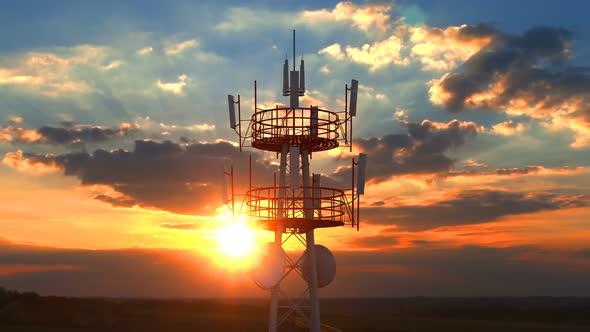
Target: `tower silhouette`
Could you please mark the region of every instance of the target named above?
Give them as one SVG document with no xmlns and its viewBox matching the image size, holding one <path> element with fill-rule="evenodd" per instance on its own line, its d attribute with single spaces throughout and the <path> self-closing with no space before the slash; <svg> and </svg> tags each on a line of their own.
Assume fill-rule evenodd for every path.
<svg viewBox="0 0 590 332">
<path fill-rule="evenodd" d="M 320 332 L 320 310 L 318 289 L 328 285 L 335 276 L 336 263 L 333 255 L 326 247 L 316 244 L 315 229 L 348 225 L 359 229 L 360 195 L 364 194 L 366 156 L 361 153 L 356 160 L 352 159 L 350 187 L 345 189 L 322 186 L 320 174 L 310 174 L 310 160 L 311 154 L 347 146 L 352 153 L 352 130 L 353 118 L 356 114 L 356 103 L 358 92 L 358 81 L 352 80 L 350 87 L 345 85 L 344 111 L 335 112 L 320 108 L 316 105 L 300 107 L 299 98 L 305 95 L 305 75 L 304 60 L 301 59 L 299 71 L 295 67 L 295 30 L 293 30 L 293 67 L 290 71 L 288 58 L 284 61 L 282 95 L 289 98 L 289 106 L 277 105 L 273 108 L 258 108 L 256 80 L 254 84 L 254 111 L 250 118 L 242 120 L 240 96 L 236 100 L 232 95 L 228 95 L 230 126 L 238 134 L 240 150 L 247 145 L 257 149 L 276 153 L 280 161 L 278 180 L 276 174 L 273 186 L 253 187 L 250 172 L 250 187 L 244 198 L 245 212 L 251 221 L 264 229 L 274 232 L 274 242 L 264 247 L 264 257 L 252 273 L 254 281 L 262 288 L 269 289 L 271 293 L 269 319 L 269 331 L 274 332 L 291 317 L 307 325 L 312 332 Z M 290 273 L 295 273 L 305 281 L 307 287 L 303 294 L 297 297 L 290 297 L 280 286 Z M 299 257 L 293 258 L 282 249 L 287 240 L 296 239 L 306 248 Z"/>
</svg>

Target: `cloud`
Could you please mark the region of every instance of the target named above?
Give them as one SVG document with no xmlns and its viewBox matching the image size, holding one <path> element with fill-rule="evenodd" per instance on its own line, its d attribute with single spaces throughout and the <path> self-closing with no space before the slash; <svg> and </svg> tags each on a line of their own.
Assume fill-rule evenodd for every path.
<svg viewBox="0 0 590 332">
<path fill-rule="evenodd" d="M 588 198 L 581 196 L 570 196 L 544 192 L 534 193 L 526 193 L 492 190 L 467 190 L 455 194 L 438 201 L 425 203 L 421 205 L 404 205 L 393 207 L 365 207 L 362 211 L 362 218 L 371 223 L 382 224 L 394 224 L 405 230 L 418 231 L 447 226 L 477 224 L 495 221 L 507 216 L 553 210 L 582 207 L 588 206 Z"/>
<path fill-rule="evenodd" d="M 490 172 L 486 171 L 454 171 L 447 174 L 450 176 L 488 176 L 492 175 L 503 176 L 517 176 L 537 174 L 542 175 L 567 175 L 585 171 L 588 169 L 584 167 L 569 168 L 571 167 L 559 167 L 553 168 L 536 165 L 528 165 L 530 166 L 503 168 L 498 168 Z M 466 166 L 471 167 L 486 167 L 489 165 L 475 163 L 475 165 L 472 160 L 467 162 Z"/>
<path fill-rule="evenodd" d="M 0 265 L 0 277 L 5 276 L 11 276 L 21 274 L 26 274 L 38 272 L 61 271 L 75 271 L 79 269 L 79 266 L 67 265 L 55 265 L 33 264 L 7 264 L 5 265 Z"/>
<path fill-rule="evenodd" d="M 445 29 L 423 26 L 409 27 L 410 40 L 413 45 L 411 51 L 411 56 L 420 59 L 423 70 L 450 70 L 454 69 L 491 42 L 497 33 L 493 27 L 482 24 L 472 26 L 468 25 L 454 26 L 443 28 Z"/>
<path fill-rule="evenodd" d="M 9 123 L 15 125 L 17 125 L 23 122 L 24 121 L 23 117 L 16 116 L 9 118 Z"/>
<path fill-rule="evenodd" d="M 498 33 L 488 45 L 468 59 L 462 66 L 459 72 L 447 73 L 438 80 L 433 81 L 429 92 L 431 102 L 445 107 L 452 112 L 459 112 L 468 109 L 499 109 L 510 115 L 525 115 L 532 118 L 544 120 L 546 127 L 557 130 L 566 128 L 573 131 L 575 136 L 571 147 L 578 148 L 590 145 L 590 106 L 590 74 L 590 69 L 583 67 L 573 67 L 567 64 L 571 51 L 573 33 L 567 29 L 547 27 L 536 27 L 528 30 L 521 36 L 516 36 Z"/>
<path fill-rule="evenodd" d="M 402 41 L 399 37 L 392 35 L 387 39 L 370 44 L 365 44 L 360 48 L 349 46 L 346 47 L 346 53 L 349 59 L 354 62 L 368 65 L 371 71 L 374 71 L 388 64 L 407 65 L 409 64 L 409 59 L 402 57 L 401 52 Z"/>
<path fill-rule="evenodd" d="M 396 236 L 392 235 L 374 235 L 372 236 L 356 236 L 351 239 L 347 241 L 347 244 L 356 250 L 361 249 L 380 249 L 392 247 L 398 244 L 399 240 Z"/>
<path fill-rule="evenodd" d="M 204 131 L 208 131 L 215 130 L 216 126 L 212 124 L 203 123 L 184 126 L 173 125 L 171 124 L 160 123 L 160 127 L 164 129 L 165 130 L 179 130 L 195 131 L 199 132 Z"/>
<path fill-rule="evenodd" d="M 169 46 L 164 49 L 164 53 L 167 55 L 175 55 L 179 54 L 188 49 L 191 48 L 197 47 L 199 45 L 199 41 L 195 39 L 189 39 L 191 40 L 186 40 L 176 44 Z M 145 50 L 145 47 L 144 49 L 141 50 Z"/>
<path fill-rule="evenodd" d="M 236 164 L 236 186 L 245 190 L 247 181 L 248 154 L 240 152 L 237 147 L 227 142 L 180 144 L 167 141 L 161 143 L 144 140 L 137 140 L 133 151 L 98 149 L 91 154 L 85 153 L 71 153 L 60 155 L 44 155 L 19 151 L 6 154 L 3 161 L 6 165 L 23 170 L 61 170 L 65 175 L 78 177 L 83 185 L 103 185 L 114 190 L 97 193 L 95 198 L 115 206 L 129 207 L 138 206 L 159 209 L 177 213 L 211 215 L 215 213 L 215 209 L 221 205 L 221 182 L 225 165 L 232 161 Z M 253 176 L 259 179 L 263 184 L 265 180 L 270 181 L 276 167 L 263 160 L 259 160 L 253 163 Z M 255 153 L 254 160 L 260 157 Z"/>
<path fill-rule="evenodd" d="M 493 134 L 501 136 L 512 136 L 521 133 L 525 130 L 525 128 L 524 124 L 520 123 L 514 123 L 514 122 L 510 120 L 510 121 L 503 122 L 492 126 L 490 131 Z"/>
<path fill-rule="evenodd" d="M 183 91 L 186 85 L 189 78 L 186 74 L 181 74 L 178 78 L 178 82 L 167 82 L 165 83 L 160 80 L 159 79 L 156 83 L 157 87 L 164 92 L 171 93 L 177 95 L 181 95 L 185 91 Z"/>
<path fill-rule="evenodd" d="M 410 58 L 402 54 L 404 43 L 403 37 L 396 33 L 383 40 L 377 41 L 370 43 L 366 43 L 359 47 L 348 45 L 344 47 L 339 43 L 332 44 L 319 50 L 317 53 L 329 56 L 337 60 L 347 59 L 352 62 L 362 64 L 369 66 L 369 70 L 373 72 L 389 64 L 393 64 L 406 66 L 410 64 Z"/>
<path fill-rule="evenodd" d="M 392 134 L 377 138 L 358 139 L 355 143 L 357 148 L 368 155 L 367 173 L 367 179 L 374 179 L 381 182 L 392 176 L 406 174 L 423 174 L 448 173 L 456 161 L 444 154 L 451 149 L 463 146 L 466 141 L 476 136 L 483 128 L 472 122 L 465 122 L 454 120 L 447 123 L 434 122 L 426 119 L 420 123 L 413 123 L 402 119 L 401 123 L 408 129 L 408 134 Z M 350 169 L 344 168 L 337 171 L 336 176 L 340 173 L 348 175 Z"/>
<path fill-rule="evenodd" d="M 149 55 L 149 54 L 153 53 L 153 47 L 149 46 L 146 46 L 136 51 L 137 54 L 140 55 Z"/>
<path fill-rule="evenodd" d="M 191 223 L 185 223 L 177 224 L 166 223 L 159 225 L 164 228 L 174 229 L 185 230 L 194 230 L 199 228 L 197 224 Z"/>
<path fill-rule="evenodd" d="M 390 17 L 389 13 L 393 7 L 388 5 L 370 3 L 359 5 L 349 2 L 340 2 L 332 9 L 306 10 L 295 13 L 287 12 L 272 11 L 265 8 L 232 7 L 225 11 L 224 16 L 224 20 L 215 26 L 217 30 L 226 32 L 247 31 L 254 29 L 269 28 L 276 28 L 277 25 L 283 25 L 288 21 L 290 26 L 303 26 L 328 28 L 334 26 L 334 23 L 349 24 L 362 31 L 368 33 L 375 31 L 380 32 L 384 32 L 388 30 L 390 26 Z"/>
<path fill-rule="evenodd" d="M 18 127 L 11 125 L 8 125 L 0 127 L 0 141 L 17 142 L 28 142 L 32 143 L 35 142 L 39 142 L 42 138 L 41 134 L 35 130 L 31 130 Z"/>
<path fill-rule="evenodd" d="M 325 54 L 330 56 L 338 60 L 340 60 L 344 59 L 345 55 L 343 51 L 342 50 L 341 45 L 337 43 L 335 43 L 331 45 L 319 50 L 318 53 L 321 54 Z"/>
<path fill-rule="evenodd" d="M 303 11 L 302 16 L 305 20 L 326 22 L 333 21 L 338 21 L 351 22 L 354 27 L 366 32 L 373 28 L 375 28 L 381 31 L 386 31 L 390 26 L 390 17 L 388 13 L 394 8 L 390 5 L 373 4 L 369 3 L 360 6 L 350 2 L 340 2 L 331 10 L 326 9 Z"/>
<path fill-rule="evenodd" d="M 4 140 L 15 143 L 37 143 L 59 145 L 67 145 L 102 142 L 113 138 L 126 136 L 136 132 L 139 128 L 137 124 L 122 123 L 119 128 L 105 128 L 97 126 L 66 123 L 59 127 L 49 126 L 43 126 L 35 130 L 26 129 L 12 125 L 12 124 L 0 127 L 0 141 Z"/>
<path fill-rule="evenodd" d="M 58 171 L 61 169 L 60 165 L 52 161 L 52 156 L 48 156 L 48 158 L 44 158 L 43 156 L 34 156 L 31 158 L 20 150 L 6 153 L 2 160 L 3 164 L 16 169 L 21 172 L 33 174 L 46 174 Z"/>
<path fill-rule="evenodd" d="M 102 66 L 100 66 L 100 69 L 107 71 L 110 70 L 120 67 L 122 64 L 123 63 L 119 60 L 114 60 L 107 64 Z"/>
<path fill-rule="evenodd" d="M 80 45 L 70 48 L 57 48 L 53 51 L 42 51 L 28 52 L 22 56 L 17 66 L 10 68 L 0 68 L 0 85 L 16 86 L 26 88 L 46 96 L 55 97 L 70 93 L 85 93 L 91 91 L 91 87 L 84 81 L 76 78 L 77 74 L 74 69 L 78 66 L 89 65 L 101 69 L 114 69 L 121 63 L 111 59 L 105 66 L 104 62 L 109 60 L 109 49 L 105 47 L 89 45 Z"/>
<path fill-rule="evenodd" d="M 344 47 L 339 43 L 335 43 L 320 50 L 318 54 L 325 54 L 339 60 L 346 58 L 353 62 L 368 65 L 371 72 L 390 64 L 407 66 L 419 60 L 423 70 L 428 71 L 452 70 L 460 65 L 493 41 L 498 34 L 494 27 L 485 24 L 453 26 L 442 28 L 430 27 L 425 25 L 421 26 L 411 26 L 403 23 L 403 19 L 392 22 L 390 36 L 384 39 L 368 42 L 360 47 L 348 45 Z"/>
</svg>

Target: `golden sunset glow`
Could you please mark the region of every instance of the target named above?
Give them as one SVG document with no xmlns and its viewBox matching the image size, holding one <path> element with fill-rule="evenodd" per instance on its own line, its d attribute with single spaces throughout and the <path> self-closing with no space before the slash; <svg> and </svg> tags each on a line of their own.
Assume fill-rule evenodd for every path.
<svg viewBox="0 0 590 332">
<path fill-rule="evenodd" d="M 255 240 L 254 233 L 243 220 L 240 220 L 228 223 L 225 227 L 217 231 L 217 240 L 220 251 L 231 257 L 239 257 L 244 258 L 253 252 L 255 245 Z"/>
<path fill-rule="evenodd" d="M 267 294 L 252 279 L 278 241 L 286 254 L 287 269 L 295 270 L 313 232 L 313 243 L 329 248 L 339 265 L 335 282 L 321 292 L 330 297 L 479 296 L 590 296 L 590 94 L 589 21 L 584 18 L 588 9 L 568 1 L 567 12 L 559 2 L 535 2 L 533 17 L 529 2 L 486 3 L 484 11 L 465 0 L 442 5 L 435 1 L 310 1 L 298 5 L 236 4 L 222 1 L 154 2 L 132 9 L 123 1 L 89 4 L 57 0 L 39 7 L 19 0 L 4 7 L 3 31 L 9 31 L 0 51 L 0 288 L 31 291 L 46 295 L 114 297 L 255 297 Z"/>
</svg>

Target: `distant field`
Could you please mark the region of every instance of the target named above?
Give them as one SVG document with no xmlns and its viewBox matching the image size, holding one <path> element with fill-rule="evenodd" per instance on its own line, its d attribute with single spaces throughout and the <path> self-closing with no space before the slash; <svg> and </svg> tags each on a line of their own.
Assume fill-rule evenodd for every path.
<svg viewBox="0 0 590 332">
<path fill-rule="evenodd" d="M 322 321 L 343 331 L 370 331 L 431 332 L 454 331 L 500 332 L 555 331 L 590 332 L 590 299 L 578 298 L 536 298 L 450 299 L 408 298 L 404 299 L 329 299 L 321 301 Z M 266 300 L 136 300 L 82 299 L 51 297 L 25 296 L 4 301 L 0 308 L 0 332 L 109 331 L 164 331 L 168 332 L 195 331 L 266 331 L 267 305 Z M 287 331 L 307 331 L 294 323 Z"/>
<path fill-rule="evenodd" d="M 589 332 L 589 326 L 583 326 L 551 324 L 504 322 L 461 320 L 431 319 L 381 319 L 376 317 L 372 318 L 357 320 L 353 322 L 349 319 L 344 319 L 339 322 L 334 321 L 334 325 L 338 326 L 343 331 L 395 331 L 434 332 L 451 331 L 456 332 L 467 331 L 490 332 L 501 332 L 556 331 Z M 74 332 L 115 331 L 129 331 L 129 329 L 106 328 L 58 327 L 25 326 L 0 325 L 2 332 L 48 332 L 69 331 Z M 161 327 L 142 327 L 142 331 L 206 331 L 201 329 L 196 329 L 188 327 L 171 326 Z M 259 331 L 253 326 L 244 326 L 222 331 Z M 218 331 L 214 326 L 210 331 Z M 266 330 L 263 326 L 261 330 Z"/>
</svg>

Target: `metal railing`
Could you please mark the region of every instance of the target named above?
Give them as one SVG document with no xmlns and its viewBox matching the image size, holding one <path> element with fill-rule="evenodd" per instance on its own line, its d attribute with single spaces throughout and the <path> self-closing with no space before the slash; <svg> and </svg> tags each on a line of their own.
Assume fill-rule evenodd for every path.
<svg viewBox="0 0 590 332">
<path fill-rule="evenodd" d="M 349 204 L 345 192 L 340 189 L 321 187 L 300 187 L 294 190 L 287 186 L 283 187 L 275 186 L 254 188 L 247 192 L 245 200 L 249 217 L 256 222 L 267 223 L 273 223 L 277 221 L 285 222 L 296 227 L 300 222 L 303 227 L 329 227 L 352 223 Z M 313 194 L 309 197 L 303 197 L 306 189 Z"/>
<path fill-rule="evenodd" d="M 317 108 L 298 108 L 278 107 L 271 109 L 259 110 L 252 115 L 252 138 L 254 141 L 272 138 L 305 137 L 310 140 L 316 139 L 335 140 L 339 140 L 339 131 L 341 124 L 338 114 L 333 112 Z"/>
</svg>

